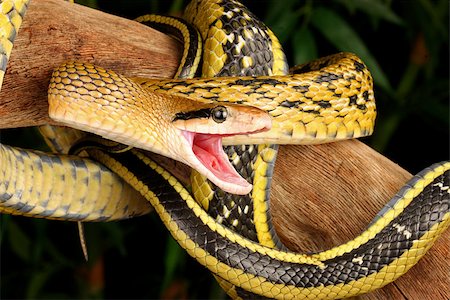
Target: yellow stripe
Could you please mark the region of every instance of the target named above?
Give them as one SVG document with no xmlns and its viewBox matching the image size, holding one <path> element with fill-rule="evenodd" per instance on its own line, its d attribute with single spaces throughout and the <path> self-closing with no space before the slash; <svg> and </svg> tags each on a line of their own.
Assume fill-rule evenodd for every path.
<svg viewBox="0 0 450 300">
<path fill-rule="evenodd" d="M 7 65 L 13 46 L 14 39 L 18 32 L 22 22 L 29 0 L 5 0 L 0 2 L 0 50 L 0 88 L 1 88 L 6 70 Z"/>
<path fill-rule="evenodd" d="M 243 247 L 278 260 L 296 263 L 304 263 L 314 265 L 323 266 L 323 264 L 316 259 L 312 258 L 308 255 L 291 253 L 289 252 L 278 251 L 265 247 L 243 238 L 224 226 L 219 224 L 206 213 L 191 196 L 189 192 L 172 175 L 140 152 L 133 150 L 131 151 L 146 164 L 164 177 L 177 191 L 186 202 L 188 206 L 194 213 L 194 215 L 201 219 L 212 231 L 216 231 L 222 236 L 238 244 Z"/>
<path fill-rule="evenodd" d="M 241 270 L 232 268 L 211 256 L 202 249 L 196 247 L 193 241 L 189 241 L 194 245 L 185 249 L 200 262 L 215 274 L 226 279 L 232 284 L 266 297 L 271 297 L 279 299 L 303 299 L 310 298 L 311 294 L 317 299 L 349 297 L 369 292 L 382 287 L 402 275 L 412 267 L 425 253 L 433 243 L 449 225 L 449 214 L 446 214 L 444 221 L 432 227 L 428 233 L 423 236 L 420 240 L 414 242 L 413 247 L 391 263 L 378 272 L 350 283 L 324 287 L 325 286 L 310 288 L 299 288 L 292 286 L 280 284 L 274 284 L 261 277 L 245 273 Z M 178 233 L 177 238 L 179 242 L 186 241 L 187 237 L 185 234 Z M 170 218 L 167 213 L 164 218 L 170 224 Z M 176 226 L 172 225 L 172 230 L 177 230 Z"/>
<path fill-rule="evenodd" d="M 262 277 L 246 273 L 240 269 L 233 268 L 215 258 L 202 249 L 182 231 L 161 204 L 155 194 L 124 167 L 99 150 L 95 157 L 123 176 L 130 184 L 141 192 L 152 204 L 174 237 L 190 255 L 194 257 L 216 275 L 235 285 L 266 297 L 289 299 L 304 299 L 313 297 L 317 299 L 334 297 L 341 298 L 368 292 L 381 287 L 402 275 L 419 260 L 438 237 L 450 224 L 450 213 L 446 213 L 443 220 L 434 226 L 418 240 L 413 242 L 413 246 L 378 272 L 349 283 L 329 286 L 321 286 L 310 288 L 299 288 L 291 285 L 275 284 Z M 285 253 L 255 244 L 241 238 L 226 228 L 216 223 L 204 212 L 190 195 L 176 179 L 161 167 L 139 152 L 132 150 L 136 156 L 166 179 L 186 202 L 196 216 L 200 218 L 209 228 L 227 239 L 253 251 L 267 255 L 277 260 L 318 265 L 323 266 L 315 260 L 311 260 L 305 255 Z M 403 211 L 403 205 L 409 204 L 410 197 L 415 197 L 420 193 L 417 189 L 422 188 L 450 167 L 450 162 L 442 167 L 438 167 L 426 174 L 423 180 L 418 180 L 410 191 L 406 192 L 404 203 L 394 205 L 394 212 Z M 392 215 L 388 213 L 382 218 L 391 219 Z M 371 227 L 379 228 L 375 225 Z"/>
<path fill-rule="evenodd" d="M 181 22 L 175 18 L 158 15 L 154 15 L 150 14 L 141 16 L 135 19 L 138 22 L 153 22 L 167 25 L 173 27 L 177 29 L 182 33 L 183 37 L 183 41 L 180 41 L 185 44 L 181 60 L 181 63 L 174 77 L 179 78 L 182 72 L 185 67 L 185 64 L 188 60 L 189 50 L 190 47 L 185 45 L 189 45 L 191 42 L 190 37 L 189 30 L 186 25 Z M 201 58 L 202 49 L 203 45 L 201 36 L 198 34 L 197 50 L 192 63 L 188 63 L 192 66 L 198 66 Z M 197 68 L 198 67 L 191 67 L 189 74 L 187 74 L 186 78 L 194 78 Z"/>
<path fill-rule="evenodd" d="M 264 246 L 275 248 L 276 246 L 268 224 L 267 215 L 270 208 L 268 206 L 269 202 L 266 201 L 266 189 L 268 184 L 267 171 L 269 165 L 266 163 L 276 159 L 277 151 L 271 148 L 267 145 L 258 145 L 258 156 L 253 167 L 255 173 L 253 181 L 254 186 L 253 187 L 252 195 L 254 211 L 254 223 L 259 243 Z"/>
<path fill-rule="evenodd" d="M 423 188 L 429 184 L 438 176 L 450 169 L 450 162 L 449 162 L 439 166 L 425 175 L 423 179 L 418 180 L 411 189 L 407 191 L 403 197 L 399 199 L 392 209 L 391 209 L 382 217 L 360 235 L 354 239 L 344 244 L 326 251 L 313 255 L 313 257 L 321 261 L 331 259 L 341 255 L 361 246 L 371 239 L 383 229 L 388 224 L 401 213 L 402 213 L 414 198 L 422 192 Z"/>
<path fill-rule="evenodd" d="M 268 28 L 267 32 L 272 42 L 272 49 L 273 59 L 272 74 L 268 74 L 271 75 L 285 75 L 289 73 L 286 56 L 285 55 L 281 45 L 278 39 L 273 32 L 269 29 Z"/>
</svg>

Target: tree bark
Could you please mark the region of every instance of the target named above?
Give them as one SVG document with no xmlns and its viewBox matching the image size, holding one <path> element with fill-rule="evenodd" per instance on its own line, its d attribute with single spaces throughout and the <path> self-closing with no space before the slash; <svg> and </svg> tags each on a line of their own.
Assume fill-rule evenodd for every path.
<svg viewBox="0 0 450 300">
<path fill-rule="evenodd" d="M 180 47 L 178 42 L 159 32 L 137 22 L 111 15 L 79 5 L 74 5 L 68 2 L 55 0 L 31 1 L 16 39 L 8 65 L 0 95 L 0 128 L 9 128 L 50 124 L 55 123 L 48 117 L 47 90 L 52 70 L 61 63 L 68 60 L 79 60 L 93 63 L 129 76 L 154 77 L 172 77 L 177 69 L 180 55 Z"/>
<path fill-rule="evenodd" d="M 94 63 L 128 76 L 155 77 L 172 77 L 178 65 L 181 46 L 169 37 L 136 22 L 124 19 L 84 7 L 56 0 L 33 0 L 27 12 L 14 46 L 0 94 L 0 128 L 35 126 L 53 122 L 48 118 L 47 89 L 52 69 L 63 61 L 73 59 Z M 303 252 L 323 250 L 341 244 L 358 235 L 382 207 L 412 175 L 358 140 L 315 146 L 281 146 L 274 174 L 271 197 L 274 224 L 281 238 L 291 249 Z M 423 259 L 405 275 L 379 291 L 360 297 L 364 299 L 450 299 L 449 264 L 450 235 L 447 231 Z M 186 179 L 186 173 L 170 160 L 161 158 L 162 162 L 182 178 Z"/>
</svg>

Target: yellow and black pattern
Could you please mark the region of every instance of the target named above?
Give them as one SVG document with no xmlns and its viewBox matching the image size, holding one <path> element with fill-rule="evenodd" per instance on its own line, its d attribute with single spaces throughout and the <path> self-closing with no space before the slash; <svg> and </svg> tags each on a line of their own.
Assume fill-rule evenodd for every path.
<svg viewBox="0 0 450 300">
<path fill-rule="evenodd" d="M 373 132 L 376 113 L 376 109 L 373 91 L 373 80 L 366 66 L 356 55 L 348 53 L 341 53 L 319 59 L 309 64 L 302 66 L 300 70 L 317 66 L 322 68 L 297 74 L 280 76 L 240 77 L 189 79 L 176 79 L 158 80 L 133 78 L 148 91 L 188 97 L 196 100 L 205 99 L 213 101 L 222 101 L 255 106 L 268 112 L 272 118 L 272 127 L 270 131 L 248 135 L 243 135 L 224 138 L 224 144 L 264 143 L 271 142 L 279 144 L 314 144 L 367 136 Z"/>
<path fill-rule="evenodd" d="M 13 44 L 19 29 L 28 6 L 29 0 L 2 0 L 0 3 L 0 71 L 0 88 L 1 88 L 6 70 L 8 61 L 13 47 Z"/>
<path fill-rule="evenodd" d="M 44 140 L 53 153 L 67 154 L 74 143 L 83 138 L 88 134 L 86 133 L 69 127 L 65 127 L 48 125 L 41 125 L 38 129 Z"/>
<path fill-rule="evenodd" d="M 188 12 L 185 16 L 190 22 L 181 21 L 177 18 L 163 17 L 150 15 L 138 18 L 137 20 L 162 32 L 176 36 L 185 44 L 182 61 L 174 78 L 192 78 L 195 72 L 192 68 L 192 61 L 198 61 L 200 56 L 203 60 L 202 77 L 242 75 L 272 75 L 274 64 L 283 66 L 283 70 L 274 73 L 287 74 L 287 65 L 283 51 L 275 36 L 269 32 L 268 28 L 254 16 L 241 4 L 235 1 L 222 1 L 212 12 L 211 2 L 202 4 L 195 8 L 206 14 L 217 14 L 223 12 L 222 16 L 204 30 L 201 26 L 204 21 L 200 18 L 191 20 Z M 240 175 L 255 186 L 251 195 L 236 195 L 227 193 L 216 187 L 194 169 L 191 176 L 193 193 L 196 199 L 211 216 L 219 223 L 233 229 L 245 237 L 268 246 L 282 246 L 276 234 L 271 221 L 269 198 L 271 178 L 276 157 L 277 145 L 242 145 L 225 147 L 225 152 Z M 230 289 L 236 290 L 250 297 L 250 293 L 232 285 L 228 288 L 224 286 L 227 282 L 222 279 L 218 278 L 219 283 L 230 295 Z M 223 49 L 225 58 L 219 72 L 213 68 L 220 62 L 214 56 Z M 199 39 L 192 32 L 198 32 L 193 26 L 201 27 L 201 35 Z M 190 60 L 184 60 L 186 53 L 192 53 Z M 220 38 L 219 32 L 228 36 L 226 40 Z M 194 0 L 186 10 L 187 13 L 195 4 Z M 281 53 L 280 57 L 273 58 L 273 53 Z M 264 155 L 268 151 L 272 154 L 269 159 L 268 155 Z M 273 44 L 277 52 L 271 51 Z M 201 43 L 205 43 L 205 48 L 201 48 Z M 235 43 L 240 38 L 240 44 Z M 216 65 L 211 65 L 211 59 Z M 262 157 L 266 158 L 265 162 Z"/>
<path fill-rule="evenodd" d="M 242 237 L 219 224 L 205 212 L 173 176 L 141 153 L 134 151 L 118 154 L 111 154 L 98 150 L 93 150 L 94 157 L 122 176 L 142 193 L 151 203 L 176 240 L 194 257 L 219 277 L 243 289 L 264 297 L 284 299 L 323 298 L 340 298 L 362 294 L 383 286 L 403 274 L 421 258 L 439 235 L 450 225 L 450 162 L 436 164 L 416 175 L 394 198 L 389 212 L 380 217 L 364 232 L 354 240 L 346 244 L 321 253 L 310 255 L 297 254 L 265 247 Z M 127 171 L 123 172 L 125 164 Z"/>
<path fill-rule="evenodd" d="M 137 21 L 172 36 L 184 45 L 184 50 L 182 56 L 180 65 L 174 77 L 177 78 L 191 78 L 196 75 L 202 54 L 203 45 L 200 33 L 191 25 L 181 18 L 160 16 L 161 15 L 145 15 L 134 19 Z"/>
<path fill-rule="evenodd" d="M 185 10 L 184 17 L 187 21 L 197 27 L 202 36 L 204 43 L 204 49 L 209 49 L 203 53 L 202 77 L 242 76 L 285 75 L 288 71 L 288 67 L 284 53 L 278 40 L 271 30 L 244 6 L 239 1 L 229 0 L 199 1 L 194 0 L 189 3 Z"/>
<path fill-rule="evenodd" d="M 256 183 L 252 194 L 253 211 L 246 202 L 222 195 L 219 202 L 208 184 L 200 187 L 201 202 L 213 216 L 211 216 L 193 199 L 188 191 L 169 173 L 138 150 L 123 151 L 121 146 L 110 152 L 111 147 L 103 142 L 92 149 L 93 140 L 81 147 L 88 150 L 90 155 L 118 174 L 151 203 L 176 240 L 198 261 L 212 271 L 232 296 L 244 298 L 251 296 L 288 299 L 317 298 L 343 298 L 368 292 L 381 287 L 401 276 L 421 258 L 450 223 L 450 162 L 436 164 L 415 176 L 389 203 L 376 217 L 367 230 L 353 240 L 327 251 L 309 255 L 293 253 L 278 247 L 268 211 L 268 189 L 276 154 L 276 146 L 236 146 L 227 150 L 231 160 Z M 160 93 L 173 92 L 189 97 L 249 104 L 260 103 L 272 116 L 279 136 L 259 137 L 261 143 L 292 143 L 315 143 L 364 136 L 371 133 L 376 112 L 373 97 L 371 76 L 364 64 L 352 54 L 339 54 L 291 69 L 291 76 L 230 78 L 191 80 L 170 80 L 159 83 L 143 79 L 134 79 L 146 89 L 157 89 Z M 129 192 L 113 192 L 115 185 L 110 171 L 91 161 L 71 156 L 63 157 L 0 146 L 0 162 L 3 167 L 0 173 L 0 211 L 41 217 L 80 220 L 105 220 L 128 217 L 149 211 L 149 206 L 110 197 L 110 202 L 99 204 L 98 200 Z M 207 1 L 193 0 L 187 10 L 191 22 L 200 24 L 199 29 L 211 56 L 203 56 L 202 74 L 207 77 L 209 73 L 231 75 L 235 73 L 252 75 L 267 71 L 269 75 L 280 75 L 288 70 L 281 47 L 270 31 L 263 24 L 255 25 L 254 17 L 237 1 Z M 253 215 L 253 224 L 239 219 L 238 213 Z M 195 40 L 190 32 L 186 35 L 182 25 L 179 30 L 183 39 Z M 31 202 L 24 205 L 21 198 L 43 200 L 36 205 Z M 268 38 L 269 50 L 259 47 L 262 38 Z M 236 220 L 243 231 L 239 234 L 231 230 Z M 248 143 L 248 136 L 241 141 L 234 139 L 235 143 Z M 297 120 L 289 112 L 301 114 Z M 295 119 L 290 126 L 285 117 Z M 206 36 L 204 27 L 213 29 Z M 266 62 L 269 66 L 259 67 L 260 62 Z M 8 41 L 14 36 L 7 31 Z M 251 54 L 257 49 L 261 49 L 260 54 Z M 188 71 L 186 76 L 190 76 L 196 71 Z M 247 154 L 251 167 L 247 167 Z M 347 67 L 348 72 L 340 72 Z"/>
<path fill-rule="evenodd" d="M 218 0 L 220 1 L 193 1 L 187 6 L 184 16 L 187 20 L 199 29 L 204 43 L 202 77 L 245 76 L 284 75 L 288 72 L 287 61 L 281 46 L 276 37 L 267 26 L 238 1 Z M 254 185 L 252 193 L 242 196 L 226 193 L 209 183 L 194 170 L 192 174 L 193 184 L 193 192 L 197 200 L 201 203 L 208 199 L 208 212 L 217 222 L 235 230 L 245 237 L 268 246 L 281 245 L 272 225 L 270 215 L 270 187 L 278 146 L 276 145 L 260 144 L 262 145 L 242 145 L 224 147 L 229 159 L 241 176 Z M 269 159 L 263 160 L 264 154 L 269 151 L 272 155 Z M 204 197 L 204 190 L 211 188 L 208 197 Z M 267 221 L 261 226 L 261 219 Z M 264 165 L 260 168 L 255 168 L 259 165 Z"/>
<path fill-rule="evenodd" d="M 276 145 L 241 145 L 226 147 L 225 151 L 236 169 L 241 175 L 248 180 L 252 180 L 254 184 L 253 190 L 250 195 L 241 196 L 230 194 L 216 188 L 210 188 L 215 191 L 206 208 L 209 214 L 219 223 L 234 230 L 250 240 L 256 241 L 266 246 L 275 247 L 279 249 L 284 247 L 278 237 L 272 224 L 270 209 L 270 185 L 274 168 L 278 146 Z M 194 191 L 200 187 L 197 183 L 193 183 Z M 203 199 L 201 195 L 196 197 L 197 201 Z"/>
<path fill-rule="evenodd" d="M 304 109 L 305 119 L 299 121 L 300 125 L 293 122 L 287 126 L 275 124 L 277 138 L 272 140 L 268 136 L 252 142 L 273 142 L 314 143 L 327 141 L 368 135 L 372 132 L 375 115 L 375 108 L 372 87 L 372 79 L 366 67 L 356 56 L 349 54 L 341 54 L 323 60 L 318 64 L 322 67 L 292 89 L 301 92 L 289 94 L 291 90 L 272 77 L 255 79 L 251 77 L 231 79 L 224 84 L 225 77 L 220 78 L 221 89 L 216 88 L 216 82 L 208 78 L 201 82 L 197 81 L 174 80 L 167 83 L 157 82 L 152 86 L 153 82 L 136 78 L 146 89 L 159 92 L 175 93 L 180 96 L 217 101 L 229 101 L 258 106 L 270 112 L 275 122 L 285 119 L 288 111 L 300 110 Z M 197 26 L 202 35 L 204 43 L 202 77 L 218 76 L 257 75 L 282 75 L 287 73 L 287 66 L 284 54 L 276 38 L 269 29 L 237 1 L 192 1 L 186 10 L 185 16 L 189 22 Z M 202 176 L 194 171 L 191 177 L 194 196 L 217 222 L 235 230 L 247 238 L 270 247 L 284 248 L 272 227 L 269 200 L 271 179 L 277 151 L 277 145 L 249 145 L 229 146 L 225 150 L 230 160 L 238 171 L 245 179 L 254 184 L 252 195 L 240 196 L 228 194 L 216 188 Z M 329 124 L 324 124 L 342 108 L 348 113 L 355 110 L 353 117 L 349 117 L 341 124 L 333 123 L 328 130 Z M 230 295 L 230 288 L 242 297 L 249 297 L 249 293 L 231 285 L 225 288 Z M 336 105 L 329 100 L 346 97 L 346 106 L 342 103 Z M 234 138 L 229 144 L 248 143 L 248 136 L 238 141 Z M 283 100 L 275 104 L 269 102 L 275 100 L 278 92 L 283 95 Z M 352 69 L 347 78 L 338 71 Z M 355 85 L 359 88 L 360 94 L 355 94 Z M 286 141 L 279 138 L 283 135 L 287 136 Z M 326 130 L 330 136 L 324 137 Z M 343 64 L 351 67 L 342 68 Z M 294 130 L 298 138 L 294 138 Z M 263 97 L 272 98 L 268 101 Z M 186 40 L 185 45 L 191 44 Z"/>
<path fill-rule="evenodd" d="M 103 166 L 91 160 L 74 156 L 66 156 L 47 154 L 42 152 L 19 149 L 0 144 L 0 212 L 42 218 L 78 221 L 108 221 L 131 218 L 151 212 L 151 207 L 148 202 L 143 200 L 139 193 L 127 184 L 120 184 L 123 180 Z"/>
<path fill-rule="evenodd" d="M 198 3 L 194 1 L 186 9 L 185 17 L 189 22 L 175 18 L 150 15 L 140 17 L 136 20 L 168 34 L 174 35 L 186 45 L 183 54 L 184 59 L 186 53 L 198 53 L 191 56 L 191 61 L 203 55 L 203 77 L 222 76 L 287 74 L 287 64 L 280 45 L 270 30 L 240 3 L 236 1 L 214 1 Z M 271 234 L 272 238 L 266 238 L 262 240 L 277 240 L 276 244 L 281 244 L 277 238 L 270 221 L 269 202 L 270 180 L 276 156 L 276 145 L 243 145 L 235 147 L 229 146 L 225 150 L 234 166 L 245 179 L 258 185 L 253 195 L 240 196 L 226 193 L 206 182 L 204 178 L 194 171 L 192 177 L 193 192 L 197 199 L 218 222 L 233 228 L 247 237 L 258 241 L 257 231 L 254 221 L 254 205 L 258 213 L 263 214 L 266 222 L 258 221 L 256 225 L 263 228 L 265 232 L 259 231 L 261 236 Z M 192 77 L 191 63 L 183 59 L 175 77 L 188 78 Z M 219 72 L 216 71 L 209 60 L 219 61 L 211 57 L 217 55 L 221 48 L 224 52 L 225 58 Z M 198 32 L 190 23 L 199 28 L 203 42 L 207 46 L 202 49 L 197 44 L 197 36 L 191 32 Z M 217 17 L 208 27 L 202 27 L 206 21 L 201 18 L 201 14 L 212 15 Z M 193 9 L 202 12 L 192 18 L 188 12 Z M 261 167 L 257 170 L 253 167 L 258 160 Z M 274 66 L 282 66 L 282 70 L 274 70 Z M 270 161 L 264 153 L 271 152 Z M 228 39 L 223 39 L 222 34 L 226 35 Z M 266 158 L 265 162 L 262 157 Z"/>
<path fill-rule="evenodd" d="M 145 214 L 151 210 L 151 206 L 133 189 L 118 176 L 94 161 L 84 159 L 74 156 L 62 156 L 50 155 L 40 152 L 20 149 L 0 144 L 0 212 L 31 217 L 67 220 L 100 221 L 123 219 Z M 29 0 L 2 0 L 0 6 L 0 89 L 14 42 L 29 4 Z M 57 153 L 67 153 L 73 143 L 86 134 L 74 129 L 42 125 L 39 129 L 50 148 Z"/>
</svg>

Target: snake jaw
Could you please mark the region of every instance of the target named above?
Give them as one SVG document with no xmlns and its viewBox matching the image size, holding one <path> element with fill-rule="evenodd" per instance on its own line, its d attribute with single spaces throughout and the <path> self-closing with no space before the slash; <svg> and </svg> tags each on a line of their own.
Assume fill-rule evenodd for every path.
<svg viewBox="0 0 450 300">
<path fill-rule="evenodd" d="M 192 150 L 190 154 L 185 154 L 185 158 L 189 161 L 186 163 L 205 176 L 225 192 L 242 195 L 247 194 L 252 190 L 252 184 L 249 183 L 238 173 L 230 162 L 222 147 L 222 139 L 225 135 L 195 133 L 187 131 L 182 131 L 182 135 L 185 137 L 187 142 Z"/>
<path fill-rule="evenodd" d="M 204 175 L 212 182 L 224 191 L 229 193 L 242 195 L 247 194 L 251 191 L 252 185 L 249 183 L 238 173 L 230 162 L 222 147 L 222 138 L 237 135 L 247 135 L 270 130 L 272 126 L 272 119 L 268 113 L 255 107 L 231 104 L 221 105 L 203 103 L 194 110 L 179 112 L 172 121 L 173 128 L 178 131 L 179 135 L 184 137 L 185 142 L 183 147 L 176 149 L 177 154 L 176 159 L 182 161 Z"/>
</svg>

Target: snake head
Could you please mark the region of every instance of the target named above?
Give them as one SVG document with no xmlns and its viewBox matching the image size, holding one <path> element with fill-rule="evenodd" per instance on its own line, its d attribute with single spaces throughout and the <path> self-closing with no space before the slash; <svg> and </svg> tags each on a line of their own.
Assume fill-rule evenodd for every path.
<svg viewBox="0 0 450 300">
<path fill-rule="evenodd" d="M 49 116 L 55 121 L 68 126 L 93 133 L 114 141 L 154 152 L 182 162 L 197 170 L 224 191 L 237 194 L 248 194 L 253 186 L 240 176 L 229 161 L 222 147 L 222 138 L 233 135 L 248 134 L 269 130 L 271 126 L 271 117 L 265 111 L 252 107 L 233 104 L 221 104 L 210 102 L 192 100 L 185 97 L 166 95 L 145 90 L 136 82 L 122 75 L 90 64 L 77 62 L 68 62 L 55 69 L 50 82 L 48 94 L 49 106 Z"/>
<path fill-rule="evenodd" d="M 230 162 L 222 146 L 222 138 L 236 135 L 257 133 L 271 129 L 271 118 L 266 112 L 254 107 L 229 104 L 219 104 L 215 103 L 199 109 L 183 111 L 176 114 L 172 123 L 181 133 L 185 140 L 184 147 L 180 147 L 180 156 L 187 160 L 186 163 L 205 176 L 224 191 L 235 194 L 246 194 L 251 191 L 252 185 L 242 178 Z"/>
</svg>

